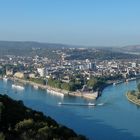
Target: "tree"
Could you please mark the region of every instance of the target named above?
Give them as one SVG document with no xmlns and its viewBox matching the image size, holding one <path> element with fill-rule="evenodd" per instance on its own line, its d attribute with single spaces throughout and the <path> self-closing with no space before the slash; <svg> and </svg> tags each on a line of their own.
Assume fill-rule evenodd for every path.
<svg viewBox="0 0 140 140">
<path fill-rule="evenodd" d="M 1 131 L 0 136 L 0 140 L 5 140 L 5 137 L 3 133 Z"/>
<path fill-rule="evenodd" d="M 70 89 L 70 87 L 68 83 L 62 83 L 61 86 L 62 89 L 67 90 L 69 91 Z"/>
<path fill-rule="evenodd" d="M 137 99 L 140 99 L 140 93 L 137 94 Z"/>
<path fill-rule="evenodd" d="M 136 92 L 137 91 L 133 90 L 129 92 L 131 93 L 131 94 L 135 96 L 136 96 Z"/>
<path fill-rule="evenodd" d="M 93 89 L 95 87 L 97 83 L 97 79 L 93 78 L 91 78 L 87 83 L 88 87 L 92 87 Z"/>
<path fill-rule="evenodd" d="M 140 82 L 137 86 L 139 93 L 140 91 Z"/>
<path fill-rule="evenodd" d="M 95 77 L 91 78 L 87 83 L 87 86 L 91 88 L 95 91 L 101 89 L 102 89 L 105 84 L 105 81 L 100 79 L 94 78 Z"/>
</svg>

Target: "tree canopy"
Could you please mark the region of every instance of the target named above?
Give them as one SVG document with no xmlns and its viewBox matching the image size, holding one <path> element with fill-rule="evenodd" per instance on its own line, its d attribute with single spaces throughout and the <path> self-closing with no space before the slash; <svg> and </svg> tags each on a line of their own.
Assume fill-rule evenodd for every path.
<svg viewBox="0 0 140 140">
<path fill-rule="evenodd" d="M 140 82 L 137 86 L 139 93 L 140 91 Z"/>
<path fill-rule="evenodd" d="M 15 101 L 11 99 L 6 95 L 0 95 L 0 140 L 6 140 L 4 139 L 11 140 L 57 140 L 86 140 L 86 138 L 84 136 L 78 135 L 72 130 L 64 126 L 59 124 L 54 120 L 48 116 L 48 117 L 43 115 L 43 113 L 35 111 L 29 108 L 25 107 L 21 101 Z"/>
</svg>

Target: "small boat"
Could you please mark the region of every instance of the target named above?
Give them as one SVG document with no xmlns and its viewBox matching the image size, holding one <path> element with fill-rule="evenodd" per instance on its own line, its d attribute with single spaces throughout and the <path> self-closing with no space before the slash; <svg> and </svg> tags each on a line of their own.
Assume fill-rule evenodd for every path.
<svg viewBox="0 0 140 140">
<path fill-rule="evenodd" d="M 95 104 L 93 103 L 88 103 L 88 106 L 95 106 Z"/>
<path fill-rule="evenodd" d="M 100 106 L 104 105 L 104 103 L 99 103 L 96 105 Z"/>
<path fill-rule="evenodd" d="M 62 102 L 58 102 L 58 105 L 62 105 Z"/>
</svg>

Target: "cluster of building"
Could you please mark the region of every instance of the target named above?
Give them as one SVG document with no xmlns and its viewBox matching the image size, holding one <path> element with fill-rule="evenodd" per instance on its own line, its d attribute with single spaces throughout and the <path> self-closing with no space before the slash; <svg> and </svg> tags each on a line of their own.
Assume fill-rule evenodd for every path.
<svg viewBox="0 0 140 140">
<path fill-rule="evenodd" d="M 78 74 L 82 74 L 85 78 L 90 79 L 91 76 L 101 77 L 104 76 L 113 76 L 119 74 L 121 74 L 124 78 L 131 77 L 135 77 L 140 75 L 140 60 L 132 60 L 128 59 L 120 60 L 91 60 L 87 59 L 83 60 L 67 60 L 66 58 L 67 54 L 62 51 L 59 50 L 60 59 L 56 60 L 51 60 L 46 57 L 42 57 L 36 56 L 32 57 L 14 56 L 8 55 L 3 58 L 0 59 L 0 71 L 4 70 L 5 71 L 5 75 L 10 76 L 14 76 L 18 78 L 28 78 L 26 77 L 33 78 L 48 78 L 50 77 L 61 80 L 64 82 L 69 82 L 70 78 Z"/>
</svg>

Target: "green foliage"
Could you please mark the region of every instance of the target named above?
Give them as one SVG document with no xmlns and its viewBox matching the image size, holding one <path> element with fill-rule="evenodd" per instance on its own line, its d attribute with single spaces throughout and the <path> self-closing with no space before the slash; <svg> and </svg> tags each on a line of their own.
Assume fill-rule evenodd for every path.
<svg viewBox="0 0 140 140">
<path fill-rule="evenodd" d="M 133 90 L 128 92 L 132 97 L 134 97 L 139 100 L 140 98 L 140 92 L 138 91 Z"/>
<path fill-rule="evenodd" d="M 50 59 L 57 59 L 57 61 L 60 56 L 55 52 L 53 51 L 59 46 L 57 45 L 62 46 L 64 45 L 58 44 L 43 43 L 33 42 L 24 42 L 8 41 L 0 41 L 0 46 L 1 50 L 0 52 L 0 56 L 8 55 L 23 56 L 30 56 L 32 57 L 37 55 L 39 56 L 46 57 Z"/>
<path fill-rule="evenodd" d="M 87 86 L 93 89 L 94 91 L 99 90 L 104 86 L 107 84 L 103 81 L 99 79 L 92 77 L 94 78 L 92 78 L 87 82 Z"/>
<path fill-rule="evenodd" d="M 137 95 L 137 99 L 140 99 L 140 92 L 138 92 Z"/>
<path fill-rule="evenodd" d="M 2 116 L 2 112 L 4 109 L 5 108 L 2 102 L 0 102 L 0 124 L 2 119 L 1 116 Z"/>
<path fill-rule="evenodd" d="M 49 130 L 49 127 L 47 126 L 45 126 L 39 129 L 38 130 L 39 133 L 43 133 Z"/>
<path fill-rule="evenodd" d="M 69 83 L 63 82 L 62 81 L 50 78 L 49 77 L 47 84 L 52 87 L 61 89 L 69 91 L 74 91 L 81 88 L 82 86 L 82 84 L 78 81 L 72 79 Z"/>
<path fill-rule="evenodd" d="M 52 87 L 61 89 L 69 91 L 75 91 L 82 88 L 84 84 L 84 80 L 82 76 L 81 78 L 81 75 L 77 75 L 74 79 L 74 77 L 72 77 L 69 83 L 63 82 L 62 81 L 50 78 L 48 80 L 47 84 Z M 87 80 L 87 85 L 88 87 L 93 89 L 94 90 L 98 90 L 104 86 L 106 85 L 106 84 L 105 80 L 93 77 L 94 78 L 91 78 L 88 82 Z"/>
<path fill-rule="evenodd" d="M 45 85 L 46 83 L 46 81 L 44 79 L 40 78 L 30 78 L 29 80 L 38 84 L 40 84 Z"/>
<path fill-rule="evenodd" d="M 112 80 L 118 80 L 123 78 L 124 77 L 120 74 L 116 74 L 113 76 L 104 76 L 100 78 L 97 78 L 103 81 Z"/>
<path fill-rule="evenodd" d="M 1 119 L 0 124 L 0 140 L 8 139 L 11 140 L 11 139 L 16 140 L 62 140 L 85 140 L 86 138 L 82 136 L 77 135 L 74 131 L 66 127 L 62 126 L 61 126 L 55 121 L 52 118 L 44 116 L 43 113 L 32 110 L 24 106 L 22 102 L 20 101 L 14 101 L 7 96 L 5 95 L 0 95 L 0 106 L 2 109 Z"/>
<path fill-rule="evenodd" d="M 3 69 L 0 69 L 0 75 L 2 75 L 2 76 L 6 74 L 6 72 L 5 68 L 1 68 Z"/>
<path fill-rule="evenodd" d="M 87 82 L 87 86 L 90 87 L 94 88 L 95 87 L 97 83 L 97 79 L 93 78 L 91 79 Z"/>
<path fill-rule="evenodd" d="M 51 78 L 49 78 L 47 83 L 48 85 L 53 87 L 56 88 L 61 88 L 61 86 L 62 82 L 58 80 L 55 80 Z"/>
<path fill-rule="evenodd" d="M 140 91 L 140 82 L 137 86 L 139 93 Z"/>
<path fill-rule="evenodd" d="M 68 83 L 62 83 L 61 85 L 61 89 L 67 90 L 70 91 L 70 87 Z"/>
<path fill-rule="evenodd" d="M 0 133 L 0 140 L 5 140 L 5 137 L 3 133 Z"/>
<path fill-rule="evenodd" d="M 31 119 L 25 119 L 22 121 L 18 122 L 15 126 L 15 130 L 19 131 L 20 130 L 25 130 L 30 128 L 30 126 L 31 128 L 33 124 L 33 120 Z"/>
<path fill-rule="evenodd" d="M 120 59 L 139 58 L 139 56 L 131 54 L 127 54 L 113 51 L 106 49 L 100 48 L 102 49 L 98 49 L 98 51 L 95 51 L 91 49 L 81 50 L 76 49 L 73 51 L 69 51 L 68 49 L 67 54 L 69 54 L 67 58 L 65 59 L 70 60 L 83 60 L 88 59 L 92 60 L 90 59 L 94 60 L 92 59 L 105 60 L 116 59 Z"/>
<path fill-rule="evenodd" d="M 136 96 L 136 92 L 137 91 L 133 90 L 129 92 L 131 93 L 131 94 L 135 96 Z"/>
<path fill-rule="evenodd" d="M 0 102 L 0 111 L 1 113 L 4 108 L 4 106 L 2 102 Z"/>
</svg>

